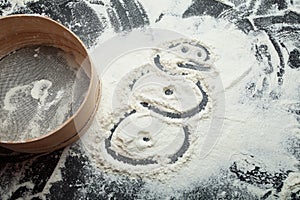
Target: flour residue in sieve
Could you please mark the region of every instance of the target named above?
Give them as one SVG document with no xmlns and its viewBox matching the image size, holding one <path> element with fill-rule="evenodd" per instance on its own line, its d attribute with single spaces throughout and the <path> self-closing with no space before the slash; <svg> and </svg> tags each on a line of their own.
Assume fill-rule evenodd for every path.
<svg viewBox="0 0 300 200">
<path fill-rule="evenodd" d="M 2 141 L 22 141 L 35 138 L 43 135 L 56 128 L 64 122 L 77 110 L 78 106 L 82 101 L 82 95 L 84 95 L 88 86 L 85 84 L 80 88 L 78 88 L 78 74 L 77 70 L 80 66 L 74 62 L 70 62 L 71 57 L 59 49 L 53 47 L 43 46 L 33 46 L 20 49 L 5 57 L 0 62 L 0 87 L 1 91 L 0 100 L 0 132 Z M 74 89 L 81 89 L 81 92 L 77 91 L 74 92 Z"/>
</svg>

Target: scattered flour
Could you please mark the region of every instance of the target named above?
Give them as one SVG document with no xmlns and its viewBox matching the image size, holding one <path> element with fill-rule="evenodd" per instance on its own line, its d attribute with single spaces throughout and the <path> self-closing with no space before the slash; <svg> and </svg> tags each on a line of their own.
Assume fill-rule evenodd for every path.
<svg viewBox="0 0 300 200">
<path fill-rule="evenodd" d="M 11 12 L 16 10 L 17 9 L 21 7 L 23 7 L 27 4 L 25 3 L 31 2 L 35 2 L 39 0 L 10 0 L 7 2 L 11 5 L 8 8 L 0 10 L 3 12 L 2 15 L 3 16 L 5 16 L 11 14 Z"/>
<path fill-rule="evenodd" d="M 154 192 L 174 195 L 174 191 L 181 189 L 188 189 L 191 185 L 207 178 L 223 169 L 228 169 L 233 162 L 239 162 L 242 155 L 253 155 L 267 171 L 272 172 L 291 170 L 297 170 L 296 166 L 297 160 L 286 152 L 283 142 L 288 136 L 297 134 L 298 128 L 291 131 L 291 125 L 296 123 L 295 117 L 286 112 L 287 101 L 295 102 L 299 95 L 295 94 L 297 78 L 297 74 L 290 74 L 290 80 L 285 83 L 282 88 L 276 85 L 276 72 L 264 74 L 265 63 L 256 61 L 255 55 L 255 45 L 266 44 L 274 55 L 275 50 L 267 39 L 266 35 L 260 32 L 254 32 L 247 35 L 228 22 L 207 17 L 195 17 L 179 20 L 175 17 L 167 16 L 162 21 L 155 24 L 155 28 L 175 30 L 185 37 L 169 40 L 165 38 L 151 48 L 144 46 L 123 52 L 121 56 L 109 63 L 107 69 L 98 69 L 102 82 L 103 90 L 101 102 L 97 115 L 97 121 L 83 138 L 83 143 L 96 166 L 107 172 L 126 173 L 142 177 L 146 183 L 145 187 Z M 202 83 L 203 89 L 208 96 L 207 106 L 197 114 L 184 118 L 177 119 L 165 116 L 149 107 L 154 107 L 161 111 L 181 114 L 190 109 L 204 97 L 193 85 L 197 79 Z M 191 49 L 190 53 L 185 54 L 186 48 L 167 49 L 168 45 L 176 43 L 176 41 L 197 41 L 209 50 L 211 60 L 206 61 L 195 53 L 198 47 L 186 45 L 181 46 Z M 174 154 L 182 146 L 183 130 L 184 126 L 188 127 L 189 137 L 186 151 L 173 162 L 169 162 L 170 154 Z M 204 70 L 178 67 L 178 63 L 190 64 L 199 61 Z M 133 164 L 132 160 L 150 159 L 158 162 L 145 164 L 141 162 Z M 155 55 L 160 55 L 160 62 L 164 69 L 158 69 L 154 62 Z M 277 92 L 284 95 L 276 100 L 269 97 L 270 92 Z M 253 82 L 257 87 L 250 92 L 246 89 L 248 84 Z M 262 98 L 255 99 L 251 97 L 263 91 Z M 171 95 L 165 95 L 166 87 L 172 89 Z M 256 188 L 249 189 L 254 193 L 261 194 L 260 190 Z M 264 76 L 268 81 L 270 87 L 264 87 Z M 93 54 L 95 61 L 99 60 L 96 49 Z M 273 58 L 273 65 L 277 66 L 278 59 Z M 130 33 L 123 36 L 125 41 L 130 37 Z M 106 144 L 110 137 L 110 146 Z M 141 102 L 148 103 L 141 106 Z M 127 114 L 134 110 L 134 114 Z M 118 45 L 113 47 L 118 50 Z"/>
<path fill-rule="evenodd" d="M 191 5 L 192 1 L 193 0 L 187 0 L 183 1 L 177 0 L 168 0 L 162 1 L 156 0 L 149 2 L 151 1 L 144 0 L 140 0 L 141 4 L 143 5 L 146 10 L 147 14 L 149 15 L 149 19 L 151 23 L 153 23 L 157 20 L 158 20 L 160 15 L 162 14 L 166 15 L 181 16 L 189 5 Z M 159 7 L 157 6 L 158 4 L 159 6 Z"/>
<path fill-rule="evenodd" d="M 297 166 L 298 161 L 286 151 L 285 141 L 290 137 L 299 137 L 299 126 L 294 116 L 289 113 L 287 109 L 299 103 L 299 71 L 287 68 L 285 74 L 286 78 L 282 86 L 277 85 L 276 70 L 267 74 L 265 72 L 269 64 L 265 57 L 259 62 L 255 56 L 255 46 L 266 45 L 273 56 L 271 64 L 278 67 L 280 61 L 272 44 L 264 32 L 256 31 L 245 34 L 227 21 L 217 20 L 207 16 L 180 19 L 173 13 L 182 13 L 191 1 L 177 2 L 169 1 L 159 2 L 159 9 L 155 3 L 141 0 L 142 4 L 148 9 L 150 21 L 155 22 L 161 13 L 166 14 L 161 21 L 154 24 L 149 32 L 142 30 L 122 35 L 113 44 L 112 29 L 100 36 L 99 47 L 107 47 L 107 51 L 97 51 L 96 47 L 92 53 L 102 84 L 102 96 L 96 119 L 91 127 L 81 140 L 94 165 L 102 172 L 107 173 L 106 179 L 116 181 L 114 175 L 126 174 L 132 178 L 141 178 L 145 182 L 144 189 L 154 196 L 172 196 L 180 198 L 179 190 L 189 191 L 192 186 L 203 182 L 223 170 L 227 170 L 234 162 L 245 172 L 251 171 L 257 166 L 270 173 L 281 171 L 295 171 L 289 174 L 279 194 L 281 199 L 288 199 L 292 192 L 298 192 L 300 187 L 300 178 Z M 12 89 L 7 93 L 4 109 L 11 112 L 16 108 L 9 99 L 17 91 L 25 91 L 35 99 L 45 103 L 46 93 L 53 85 L 45 80 L 41 80 L 31 84 Z M 63 166 L 70 149 L 66 148 L 60 162 L 51 178 L 52 181 L 61 181 L 63 177 L 60 170 Z M 250 184 L 246 188 L 253 194 L 262 196 L 265 190 Z M 207 94 L 207 101 L 203 109 L 192 112 L 187 112 L 202 105 Z M 219 198 L 225 198 L 227 191 L 220 191 Z M 50 192 L 50 183 L 48 182 L 44 192 Z M 242 182 L 238 181 L 233 184 L 237 187 L 242 187 Z M 58 93 L 54 101 L 59 101 L 62 93 Z M 164 30 L 167 34 L 158 33 L 155 29 Z M 271 98 L 271 94 L 278 95 L 278 98 Z M 137 42 L 141 38 L 149 41 Z M 159 65 L 155 60 L 159 54 Z M 200 82 L 202 92 L 196 84 Z M 208 52 L 209 60 L 204 57 Z M 176 30 L 176 34 L 168 34 Z M 113 49 L 116 54 L 110 54 Z M 100 43 L 111 38 L 108 42 Z M 135 34 L 144 36 L 139 38 Z M 296 2 L 294 8 L 298 9 Z M 249 84 L 254 86 L 249 89 Z"/>
<path fill-rule="evenodd" d="M 280 196 L 281 199 L 286 199 L 290 200 L 291 198 L 291 194 L 294 193 L 296 194 L 299 193 L 300 185 L 300 174 L 298 173 L 291 173 L 287 179 L 286 178 L 285 183 L 282 189 Z"/>
</svg>

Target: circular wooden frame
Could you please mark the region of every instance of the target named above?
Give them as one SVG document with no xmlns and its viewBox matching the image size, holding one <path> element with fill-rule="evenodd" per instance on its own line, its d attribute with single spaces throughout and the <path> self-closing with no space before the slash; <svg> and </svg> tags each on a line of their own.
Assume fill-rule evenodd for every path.
<svg viewBox="0 0 300 200">
<path fill-rule="evenodd" d="M 73 55 L 76 61 L 83 69 L 90 79 L 90 82 L 87 94 L 84 100 L 74 115 L 54 130 L 40 137 L 23 141 L 0 141 L 0 146 L 19 152 L 32 153 L 37 153 L 48 152 L 56 150 L 66 146 L 78 140 L 81 135 L 87 130 L 94 116 L 99 104 L 100 98 L 100 82 L 94 67 L 91 62 L 85 46 L 77 36 L 62 25 L 46 17 L 34 15 L 14 15 L 0 18 L 0 59 L 14 51 L 27 46 L 38 45 L 53 46 Z"/>
</svg>

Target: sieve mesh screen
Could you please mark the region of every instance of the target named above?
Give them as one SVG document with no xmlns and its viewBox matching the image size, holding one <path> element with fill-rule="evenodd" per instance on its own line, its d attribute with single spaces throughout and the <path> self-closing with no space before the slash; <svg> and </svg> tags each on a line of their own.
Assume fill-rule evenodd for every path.
<svg viewBox="0 0 300 200">
<path fill-rule="evenodd" d="M 88 89 L 89 83 L 89 79 L 85 73 L 78 64 L 74 62 L 71 55 L 57 48 L 48 46 L 30 46 L 18 50 L 6 56 L 0 60 L 0 141 L 22 141 L 38 137 L 56 128 L 68 119 L 78 109 L 84 98 L 85 93 Z"/>
</svg>

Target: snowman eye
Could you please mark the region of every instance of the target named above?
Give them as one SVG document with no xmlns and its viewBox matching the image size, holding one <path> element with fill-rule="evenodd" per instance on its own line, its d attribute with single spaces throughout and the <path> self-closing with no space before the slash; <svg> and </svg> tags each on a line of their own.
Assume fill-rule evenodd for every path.
<svg viewBox="0 0 300 200">
<path fill-rule="evenodd" d="M 168 88 L 164 88 L 164 91 L 165 95 L 172 95 L 173 94 L 173 90 L 171 88 L 167 87 Z"/>
<path fill-rule="evenodd" d="M 182 47 L 181 49 L 182 53 L 187 53 L 189 50 L 189 48 L 187 47 Z"/>
<path fill-rule="evenodd" d="M 204 61 L 206 61 L 210 59 L 209 57 L 209 53 L 207 49 L 203 47 L 202 48 L 198 48 L 198 50 L 196 54 L 196 56 Z"/>
<path fill-rule="evenodd" d="M 198 57 L 202 57 L 202 53 L 200 52 L 198 52 L 197 55 Z"/>
<path fill-rule="evenodd" d="M 143 141 L 148 142 L 150 141 L 150 138 L 148 137 L 143 137 Z"/>
</svg>

